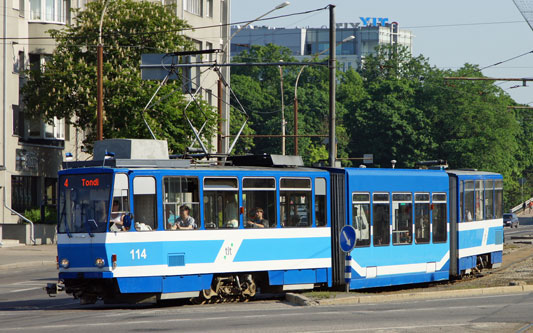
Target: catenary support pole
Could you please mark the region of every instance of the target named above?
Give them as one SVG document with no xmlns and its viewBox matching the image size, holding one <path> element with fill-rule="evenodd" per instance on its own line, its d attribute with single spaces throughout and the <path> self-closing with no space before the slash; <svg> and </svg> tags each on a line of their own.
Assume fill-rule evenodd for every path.
<svg viewBox="0 0 533 333">
<path fill-rule="evenodd" d="M 329 49 L 329 81 L 329 112 L 330 110 L 329 119 L 330 122 L 329 127 L 329 164 L 331 167 L 335 167 L 336 155 L 336 135 L 335 131 L 336 129 L 335 125 L 336 121 L 335 108 L 336 82 L 336 42 L 335 11 L 334 13 L 335 5 L 329 5 L 330 15 L 330 20 Z"/>
</svg>

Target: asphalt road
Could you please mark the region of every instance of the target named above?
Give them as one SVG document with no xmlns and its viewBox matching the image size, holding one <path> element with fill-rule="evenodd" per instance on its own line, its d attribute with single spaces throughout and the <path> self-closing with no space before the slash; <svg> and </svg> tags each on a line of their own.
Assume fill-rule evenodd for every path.
<svg viewBox="0 0 533 333">
<path fill-rule="evenodd" d="M 0 273 L 0 332 L 111 332 L 144 332 L 149 331 L 172 332 L 176 331 L 185 332 L 333 332 L 384 331 L 393 332 L 464 331 L 522 332 L 533 331 L 533 293 L 506 295 L 430 300 L 374 304 L 363 304 L 309 307 L 296 306 L 277 300 L 258 301 L 246 303 L 203 305 L 127 306 L 110 306 L 99 303 L 89 306 L 80 306 L 77 301 L 64 295 L 50 299 L 41 288 L 48 282 L 53 282 L 56 275 L 55 269 L 40 268 L 39 270 L 19 269 Z"/>
<path fill-rule="evenodd" d="M 504 234 L 505 242 L 507 242 L 512 239 L 510 238 L 513 236 L 525 236 L 532 235 L 533 238 L 533 219 L 531 218 L 519 218 L 519 224 L 518 228 L 504 227 Z"/>
</svg>

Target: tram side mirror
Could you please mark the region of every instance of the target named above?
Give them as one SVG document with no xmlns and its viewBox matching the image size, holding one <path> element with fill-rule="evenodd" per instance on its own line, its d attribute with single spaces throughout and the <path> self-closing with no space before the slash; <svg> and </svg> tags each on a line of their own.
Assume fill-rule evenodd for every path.
<svg viewBox="0 0 533 333">
<path fill-rule="evenodd" d="M 131 213 L 127 213 L 123 218 L 123 226 L 128 229 L 130 228 L 134 219 L 133 214 Z"/>
</svg>

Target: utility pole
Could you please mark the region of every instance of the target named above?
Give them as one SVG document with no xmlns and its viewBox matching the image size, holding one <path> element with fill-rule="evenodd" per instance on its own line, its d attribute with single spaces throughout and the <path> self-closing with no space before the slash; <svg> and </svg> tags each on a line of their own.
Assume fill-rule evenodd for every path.
<svg viewBox="0 0 533 333">
<path fill-rule="evenodd" d="M 286 144 L 285 135 L 286 135 L 285 128 L 284 106 L 284 101 L 283 80 L 283 70 L 282 65 L 278 66 L 280 71 L 280 79 L 281 99 L 281 119 L 282 139 L 282 155 L 285 155 L 285 142 Z"/>
<path fill-rule="evenodd" d="M 99 29 L 98 43 L 97 48 L 97 140 L 103 140 L 103 52 L 102 33 L 103 21 L 108 2 L 107 0 L 104 0 L 104 7 L 102 11 L 100 20 Z"/>
<path fill-rule="evenodd" d="M 329 51 L 329 81 L 329 105 L 330 113 L 329 117 L 330 122 L 329 127 L 329 164 L 331 167 L 335 167 L 336 155 L 336 135 L 335 131 L 336 129 L 335 122 L 336 124 L 335 106 L 336 84 L 336 38 L 335 15 L 334 8 L 335 10 L 335 5 L 329 5 L 330 14 L 330 18 Z"/>
</svg>

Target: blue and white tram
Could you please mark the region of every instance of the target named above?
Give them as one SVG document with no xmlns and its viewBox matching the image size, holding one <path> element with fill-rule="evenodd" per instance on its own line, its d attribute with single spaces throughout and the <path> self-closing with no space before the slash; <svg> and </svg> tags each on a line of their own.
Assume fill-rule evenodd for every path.
<svg viewBox="0 0 533 333">
<path fill-rule="evenodd" d="M 254 296 L 258 290 L 303 290 L 319 287 L 344 287 L 345 260 L 339 245 L 339 230 L 348 223 L 356 229 L 357 243 L 352 253 L 350 289 L 355 289 L 445 280 L 480 266 L 496 265 L 501 262 L 502 244 L 502 184 L 500 175 L 465 171 L 336 168 L 324 169 L 298 167 L 237 165 L 233 166 L 196 166 L 177 160 L 117 160 L 70 163 L 70 168 L 59 172 L 58 239 L 59 279 L 66 292 L 86 303 L 93 303 L 99 299 L 109 303 L 151 301 L 179 298 L 190 298 L 203 301 L 246 299 Z M 470 222 L 467 211 L 474 213 Z"/>
<path fill-rule="evenodd" d="M 503 241 L 503 178 L 499 174 L 487 172 L 462 170 L 449 170 L 451 197 L 450 202 L 451 208 L 450 212 L 452 251 L 452 261 L 451 274 L 455 276 L 469 273 L 474 269 L 481 267 L 499 267 L 502 261 Z"/>
</svg>

